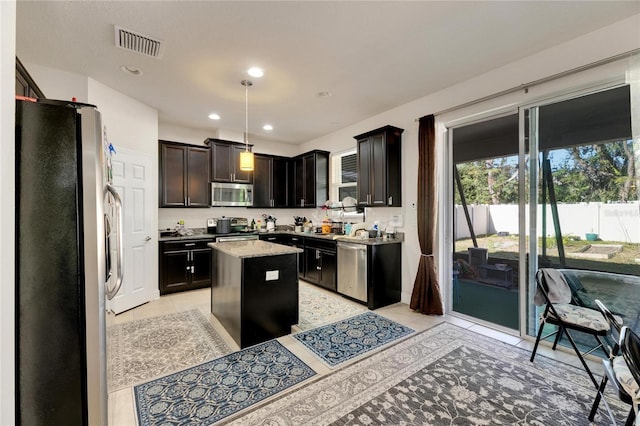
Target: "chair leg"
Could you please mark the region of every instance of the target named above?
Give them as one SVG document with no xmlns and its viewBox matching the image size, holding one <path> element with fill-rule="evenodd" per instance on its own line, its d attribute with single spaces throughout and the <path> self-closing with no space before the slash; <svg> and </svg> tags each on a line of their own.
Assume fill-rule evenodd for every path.
<svg viewBox="0 0 640 426">
<path fill-rule="evenodd" d="M 608 378 L 605 373 L 602 380 L 599 388 L 593 403 L 591 411 L 588 417 L 589 421 L 593 421 L 596 413 L 605 388 L 608 380 Z"/>
<path fill-rule="evenodd" d="M 626 426 L 632 426 L 634 425 L 635 417 L 635 412 L 633 406 L 632 407 L 626 420 L 625 425 Z"/>
<path fill-rule="evenodd" d="M 599 385 L 593 374 L 588 366 L 581 353 L 575 342 L 570 334 L 565 330 L 565 332 L 574 350 L 578 356 L 586 372 L 587 372 L 591 379 L 596 389 L 600 386 Z"/>
<path fill-rule="evenodd" d="M 543 330 L 545 323 L 543 320 L 539 326 L 539 328 L 537 336 L 532 353 L 530 360 L 530 362 L 533 362 L 535 357 L 538 346 L 542 336 Z"/>
<path fill-rule="evenodd" d="M 553 350 L 555 351 L 557 347 L 557 345 L 562 335 L 565 331 L 564 327 L 560 326 L 558 326 L 558 331 L 552 347 Z"/>
</svg>

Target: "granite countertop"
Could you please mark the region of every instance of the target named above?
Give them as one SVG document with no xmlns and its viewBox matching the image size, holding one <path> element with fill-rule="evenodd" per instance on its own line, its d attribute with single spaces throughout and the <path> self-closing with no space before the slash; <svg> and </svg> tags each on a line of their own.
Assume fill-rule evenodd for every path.
<svg viewBox="0 0 640 426">
<path fill-rule="evenodd" d="M 296 232 L 288 230 L 278 230 L 266 233 L 261 233 L 258 235 L 289 235 L 326 240 L 334 240 L 338 242 L 345 242 L 369 245 L 394 244 L 404 242 L 404 233 L 396 233 L 396 238 L 386 239 L 381 237 L 373 238 L 365 238 L 365 239 L 343 235 L 333 234 L 322 234 L 314 233 Z"/>
<path fill-rule="evenodd" d="M 159 231 L 159 237 L 158 241 L 177 241 L 199 239 L 215 239 L 215 235 L 207 233 L 205 228 L 191 228 L 184 231 L 188 233 L 185 235 L 181 235 L 161 236 L 161 232 L 169 232 L 164 230 Z"/>
<path fill-rule="evenodd" d="M 277 244 L 259 240 L 246 240 L 244 241 L 234 241 L 215 243 L 209 243 L 208 246 L 214 249 L 229 255 L 240 258 L 262 257 L 266 256 L 299 253 L 303 250 L 294 247 Z"/>
<path fill-rule="evenodd" d="M 331 240 L 370 245 L 391 244 L 404 242 L 404 233 L 396 233 L 396 238 L 389 239 L 377 238 L 368 238 L 364 239 L 335 234 L 323 234 L 315 233 L 295 232 L 291 230 L 279 229 L 278 230 L 266 232 L 259 232 L 258 235 L 290 235 L 325 240 Z M 208 234 L 205 228 L 193 228 L 187 230 L 188 235 L 159 236 L 159 241 L 178 241 L 200 239 L 215 239 L 216 234 Z"/>
</svg>

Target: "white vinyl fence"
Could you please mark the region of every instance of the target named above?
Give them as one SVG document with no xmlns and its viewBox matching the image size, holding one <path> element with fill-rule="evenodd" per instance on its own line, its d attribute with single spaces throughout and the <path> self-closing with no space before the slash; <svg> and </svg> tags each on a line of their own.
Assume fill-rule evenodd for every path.
<svg viewBox="0 0 640 426">
<path fill-rule="evenodd" d="M 618 203 L 613 204 L 597 203 L 557 204 L 558 214 L 560 220 L 560 228 L 563 236 L 574 235 L 586 240 L 586 233 L 596 233 L 600 240 L 631 243 L 640 243 L 640 202 Z M 511 234 L 518 234 L 518 205 L 469 205 L 468 208 L 474 231 L 476 235 L 493 234 L 500 232 L 507 232 Z M 454 234 L 456 239 L 469 238 L 470 234 L 462 205 L 455 205 L 455 230 Z M 547 205 L 547 236 L 555 236 L 551 207 Z M 542 222 L 542 207 L 538 205 L 537 218 L 537 227 L 541 230 Z M 529 214 L 527 205 L 526 217 L 528 224 Z"/>
</svg>

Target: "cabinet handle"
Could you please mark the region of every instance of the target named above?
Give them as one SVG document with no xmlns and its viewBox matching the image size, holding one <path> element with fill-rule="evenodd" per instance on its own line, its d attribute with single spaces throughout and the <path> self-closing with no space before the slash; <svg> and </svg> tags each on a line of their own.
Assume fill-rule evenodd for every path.
<svg viewBox="0 0 640 426">
<path fill-rule="evenodd" d="M 305 203 L 303 202 L 306 200 L 302 199 L 301 200 L 301 206 L 305 207 L 304 206 Z"/>
<path fill-rule="evenodd" d="M 187 197 L 184 197 L 184 205 L 187 206 L 188 206 L 187 201 Z"/>
<path fill-rule="evenodd" d="M 391 196 L 389 196 L 388 201 L 388 205 L 393 205 L 393 197 Z"/>
<path fill-rule="evenodd" d="M 191 273 L 194 274 L 195 272 L 195 266 L 191 266 Z"/>
<path fill-rule="evenodd" d="M 193 243 L 185 243 L 184 245 L 185 247 L 194 246 L 197 244 Z"/>
</svg>

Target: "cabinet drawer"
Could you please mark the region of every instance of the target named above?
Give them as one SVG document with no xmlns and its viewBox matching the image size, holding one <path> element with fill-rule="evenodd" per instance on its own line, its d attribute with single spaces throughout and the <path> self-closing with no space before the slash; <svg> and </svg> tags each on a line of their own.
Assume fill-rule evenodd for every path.
<svg viewBox="0 0 640 426">
<path fill-rule="evenodd" d="M 322 250 L 334 253 L 334 255 L 337 251 L 337 245 L 336 241 L 330 240 L 326 240 L 311 238 L 305 238 L 305 247 L 308 248 Z"/>
<path fill-rule="evenodd" d="M 203 240 L 191 240 L 177 241 L 163 242 L 162 250 L 165 252 L 198 249 L 208 248 L 207 244 L 214 242 L 214 239 L 205 239 Z"/>
</svg>

